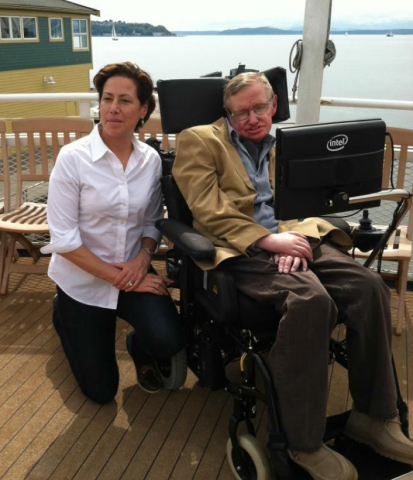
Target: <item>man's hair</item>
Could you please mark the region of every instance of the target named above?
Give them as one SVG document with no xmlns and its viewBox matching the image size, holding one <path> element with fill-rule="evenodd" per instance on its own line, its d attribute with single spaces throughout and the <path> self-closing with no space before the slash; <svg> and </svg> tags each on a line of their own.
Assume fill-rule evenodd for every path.
<svg viewBox="0 0 413 480">
<path fill-rule="evenodd" d="M 110 78 L 114 76 L 121 76 L 129 78 L 135 83 L 137 91 L 137 96 L 139 101 L 143 106 L 147 101 L 148 105 L 148 110 L 144 118 L 139 121 L 135 128 L 136 132 L 150 117 L 155 108 L 156 104 L 155 98 L 153 94 L 153 82 L 149 74 L 143 70 L 136 64 L 128 62 L 109 64 L 103 67 L 95 76 L 93 80 L 94 85 L 99 95 L 99 103 L 100 103 L 102 96 L 105 83 Z"/>
<path fill-rule="evenodd" d="M 269 100 L 274 94 L 272 87 L 264 73 L 252 72 L 248 72 L 246 73 L 242 73 L 232 78 L 224 87 L 224 96 L 223 98 L 224 108 L 230 110 L 229 105 L 231 97 L 235 95 L 240 91 L 245 88 L 257 82 L 261 83 L 265 90 L 268 90 Z"/>
</svg>

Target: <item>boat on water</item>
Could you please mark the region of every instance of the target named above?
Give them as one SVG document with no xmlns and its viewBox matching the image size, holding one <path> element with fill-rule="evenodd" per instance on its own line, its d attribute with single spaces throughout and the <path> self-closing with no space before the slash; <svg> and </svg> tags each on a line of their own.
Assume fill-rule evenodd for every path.
<svg viewBox="0 0 413 480">
<path fill-rule="evenodd" d="M 115 28 L 115 26 L 113 23 L 112 32 L 112 39 L 113 41 L 117 41 L 120 39 L 117 36 Z"/>
<path fill-rule="evenodd" d="M 395 35 L 391 32 L 389 32 L 385 35 L 388 37 L 392 37 Z"/>
</svg>

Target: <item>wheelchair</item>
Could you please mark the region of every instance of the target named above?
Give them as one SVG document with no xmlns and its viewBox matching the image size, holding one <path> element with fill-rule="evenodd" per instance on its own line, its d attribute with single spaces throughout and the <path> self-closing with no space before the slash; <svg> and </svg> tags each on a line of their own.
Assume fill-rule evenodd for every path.
<svg viewBox="0 0 413 480">
<path fill-rule="evenodd" d="M 286 439 L 283 429 L 277 397 L 265 359 L 265 354 L 276 339 L 277 323 L 276 313 L 271 305 L 262 304 L 236 290 L 235 281 L 222 262 L 215 270 L 203 272 L 194 261 L 212 259 L 215 254 L 215 247 L 210 241 L 192 228 L 192 215 L 172 176 L 173 153 L 166 152 L 163 161 L 162 189 L 168 217 L 158 221 L 156 226 L 175 246 L 166 253 L 167 275 L 174 280 L 180 291 L 180 314 L 185 324 L 187 339 L 186 353 L 188 366 L 197 376 L 200 385 L 213 390 L 224 389 L 234 397 L 234 408 L 229 420 L 229 439 L 227 445 L 227 458 L 234 476 L 239 480 L 304 479 L 310 477 L 289 460 Z M 159 81 L 157 85 L 164 133 L 179 133 L 184 129 L 192 126 L 212 123 L 223 115 L 222 102 L 222 91 L 225 80 L 220 78 Z M 288 95 L 285 69 L 275 68 L 264 72 L 278 97 L 278 108 L 273 122 L 289 119 Z M 261 401 L 267 406 L 270 425 L 269 441 L 266 449 L 256 438 L 256 432 L 252 421 L 257 415 L 257 401 Z M 337 444 L 344 441 L 341 435 L 350 411 L 327 418 L 325 441 L 336 439 Z M 330 360 L 347 367 L 346 341 L 330 340 Z M 240 361 L 242 381 L 233 381 L 226 375 L 226 367 L 233 361 Z M 398 406 L 404 432 L 408 436 L 408 412 L 398 387 Z M 411 470 L 408 466 L 399 464 L 400 468 L 395 470 L 397 476 Z M 349 231 L 349 225 L 339 220 L 339 226 Z M 258 388 L 258 376 L 261 382 Z"/>
</svg>

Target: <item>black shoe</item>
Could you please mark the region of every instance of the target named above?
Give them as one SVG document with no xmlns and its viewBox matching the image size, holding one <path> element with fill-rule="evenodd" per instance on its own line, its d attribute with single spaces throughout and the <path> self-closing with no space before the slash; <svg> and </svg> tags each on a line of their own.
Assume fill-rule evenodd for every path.
<svg viewBox="0 0 413 480">
<path fill-rule="evenodd" d="M 128 334 L 126 338 L 126 345 L 128 352 L 131 356 L 134 362 L 136 370 L 137 376 L 137 382 L 141 389 L 142 389 L 148 393 L 156 393 L 162 388 L 163 384 L 159 371 L 155 363 L 141 364 L 132 354 L 132 342 L 135 332 L 133 331 Z"/>
<path fill-rule="evenodd" d="M 162 380 L 157 369 L 156 364 L 152 363 L 153 364 L 142 365 L 140 368 L 136 367 L 137 375 L 137 382 L 141 389 L 149 393 L 154 393 L 158 392 L 162 388 L 163 384 Z"/>
</svg>

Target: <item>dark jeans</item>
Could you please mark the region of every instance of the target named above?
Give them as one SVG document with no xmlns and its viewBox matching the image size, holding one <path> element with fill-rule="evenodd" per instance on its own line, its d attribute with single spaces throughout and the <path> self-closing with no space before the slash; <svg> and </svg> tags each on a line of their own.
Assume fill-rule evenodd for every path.
<svg viewBox="0 0 413 480">
<path fill-rule="evenodd" d="M 228 260 L 226 264 L 234 276 L 237 287 L 244 293 L 258 300 L 272 302 L 281 317 L 276 341 L 270 352 L 268 362 L 279 400 L 282 420 L 291 450 L 312 452 L 320 448 L 325 428 L 326 410 L 328 391 L 328 366 L 330 337 L 337 320 L 346 323 L 349 361 L 348 368 L 350 390 L 357 410 L 368 415 L 379 418 L 392 418 L 396 416 L 396 388 L 391 362 L 391 336 L 390 292 L 378 274 L 363 267 L 347 255 L 327 243 L 323 243 L 313 251 L 314 259 L 309 265 L 309 271 L 286 274 L 279 274 L 268 253 L 261 253 L 253 257 L 241 257 Z"/>
<path fill-rule="evenodd" d="M 109 309 L 83 304 L 73 299 L 57 287 L 57 296 L 54 302 L 53 322 L 75 377 L 84 394 L 98 403 L 105 403 L 113 399 L 118 389 L 119 375 L 115 351 L 116 318 L 120 317 L 130 323 L 136 332 L 133 342 L 133 356 L 143 363 L 149 363 L 157 359 L 170 358 L 181 350 L 185 345 L 184 328 L 172 300 L 169 296 L 160 296 L 152 294 L 120 291 L 117 310 Z"/>
</svg>

